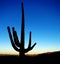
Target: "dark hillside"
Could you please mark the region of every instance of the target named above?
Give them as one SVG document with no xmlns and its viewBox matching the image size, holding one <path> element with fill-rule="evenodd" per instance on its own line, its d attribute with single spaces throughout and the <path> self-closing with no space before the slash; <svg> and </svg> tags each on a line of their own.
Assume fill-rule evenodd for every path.
<svg viewBox="0 0 60 64">
<path fill-rule="evenodd" d="M 17 56 L 10 55 L 8 56 L 9 55 L 5 56 L 0 56 L 0 63 L 3 64 L 11 64 L 9 63 L 13 64 L 11 63 L 15 64 L 60 64 L 60 52 L 52 52 L 54 53 L 49 53 L 41 54 L 34 56 L 25 56 L 22 61 L 21 58 L 20 58 Z M 23 63 L 21 63 L 21 62 L 22 62 Z"/>
</svg>

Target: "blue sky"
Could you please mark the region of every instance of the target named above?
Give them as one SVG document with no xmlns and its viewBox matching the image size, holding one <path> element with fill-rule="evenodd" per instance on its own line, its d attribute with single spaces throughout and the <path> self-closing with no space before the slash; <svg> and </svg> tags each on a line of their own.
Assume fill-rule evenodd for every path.
<svg viewBox="0 0 60 64">
<path fill-rule="evenodd" d="M 27 53 L 33 54 L 32 53 L 34 54 L 41 53 L 56 51 L 60 51 L 60 1 L 58 0 L 0 0 L 0 54 L 18 54 L 13 48 L 10 42 L 9 36 L 7 30 L 7 26 L 11 26 L 9 27 L 12 28 L 14 26 L 17 32 L 19 39 L 20 40 L 21 23 L 21 14 L 22 16 L 21 11 L 21 2 L 25 3 L 24 4 L 24 8 L 25 22 L 25 48 L 29 47 L 28 46 L 29 38 L 29 32 L 32 31 L 32 46 L 35 42 L 37 43 L 33 50 Z"/>
</svg>

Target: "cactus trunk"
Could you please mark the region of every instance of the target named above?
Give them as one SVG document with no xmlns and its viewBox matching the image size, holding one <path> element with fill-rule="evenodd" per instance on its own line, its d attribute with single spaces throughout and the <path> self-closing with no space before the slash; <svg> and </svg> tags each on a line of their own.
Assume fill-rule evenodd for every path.
<svg viewBox="0 0 60 64">
<path fill-rule="evenodd" d="M 24 57 L 26 55 L 22 52 L 19 52 L 19 57 Z"/>
<path fill-rule="evenodd" d="M 20 55 L 24 55 L 24 14 L 23 3 L 22 4 L 22 19 L 21 30 L 21 44 L 20 51 Z"/>
</svg>

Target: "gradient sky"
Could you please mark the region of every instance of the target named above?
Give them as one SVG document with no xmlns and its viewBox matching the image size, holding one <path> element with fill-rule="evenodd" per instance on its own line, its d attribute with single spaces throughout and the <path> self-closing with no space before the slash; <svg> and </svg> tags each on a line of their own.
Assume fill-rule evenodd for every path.
<svg viewBox="0 0 60 64">
<path fill-rule="evenodd" d="M 24 8 L 25 20 L 25 48 L 29 47 L 28 46 L 29 38 L 29 32 L 32 31 L 32 46 L 35 42 L 37 43 L 33 50 L 27 53 L 33 54 L 32 53 L 34 54 L 41 53 L 56 51 L 60 51 L 60 1 L 58 0 L 0 0 L 0 54 L 18 54 L 13 48 L 10 41 L 7 29 L 7 26 L 11 26 L 9 27 L 12 28 L 14 26 L 17 32 L 19 39 L 20 40 L 21 23 L 21 14 L 22 16 L 21 11 L 21 2 L 25 3 L 24 4 Z"/>
</svg>

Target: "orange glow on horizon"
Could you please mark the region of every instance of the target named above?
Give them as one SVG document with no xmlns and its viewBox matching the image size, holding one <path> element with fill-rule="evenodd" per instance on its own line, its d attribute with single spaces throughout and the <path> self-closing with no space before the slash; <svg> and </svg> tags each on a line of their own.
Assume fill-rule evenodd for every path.
<svg viewBox="0 0 60 64">
<path fill-rule="evenodd" d="M 28 55 L 34 55 L 39 54 L 48 53 L 49 54 L 53 52 L 58 51 L 58 50 L 53 51 L 55 50 L 43 50 L 37 49 L 39 50 L 36 49 L 34 49 L 25 54 Z M 2 50 L 1 49 L 0 54 L 2 54 L 5 55 L 3 54 L 10 55 L 19 55 L 19 52 L 17 52 L 14 50 L 10 50 L 12 49 L 4 51 Z"/>
</svg>

